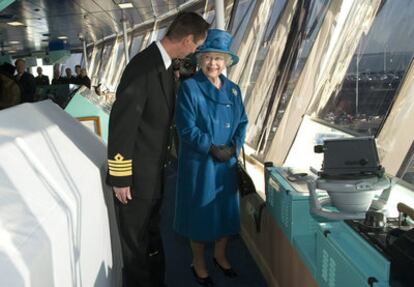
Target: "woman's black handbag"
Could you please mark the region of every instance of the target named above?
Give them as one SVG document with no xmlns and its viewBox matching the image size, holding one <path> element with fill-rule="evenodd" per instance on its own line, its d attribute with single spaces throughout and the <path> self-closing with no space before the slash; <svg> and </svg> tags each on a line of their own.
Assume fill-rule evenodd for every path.
<svg viewBox="0 0 414 287">
<path fill-rule="evenodd" d="M 242 146 L 242 152 L 243 162 L 242 162 L 238 159 L 237 166 L 238 187 L 238 190 L 241 197 L 243 197 L 247 195 L 252 193 L 256 193 L 256 189 L 254 184 L 246 169 L 245 158 L 244 148 Z"/>
</svg>

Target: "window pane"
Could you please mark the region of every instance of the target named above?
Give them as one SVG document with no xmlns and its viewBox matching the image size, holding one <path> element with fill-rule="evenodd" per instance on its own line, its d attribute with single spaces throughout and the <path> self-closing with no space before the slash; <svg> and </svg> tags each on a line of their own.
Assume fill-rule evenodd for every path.
<svg viewBox="0 0 414 287">
<path fill-rule="evenodd" d="M 106 72 L 106 69 L 110 61 L 112 54 L 112 52 L 114 45 L 115 40 L 110 42 L 105 44 L 104 48 L 103 49 L 100 66 L 98 70 L 98 81 L 95 83 L 98 84 L 104 80 L 104 76 Z"/>
<path fill-rule="evenodd" d="M 262 68 L 263 64 L 268 52 L 269 47 L 268 43 L 275 30 L 277 21 L 287 1 L 283 0 L 284 1 L 274 1 L 271 14 L 270 19 L 266 25 L 266 30 L 261 42 L 261 45 L 257 53 L 255 62 L 253 70 L 251 75 L 248 81 L 245 85 L 247 85 L 247 89 L 245 95 L 245 102 L 247 102 L 252 93 L 252 89 L 254 88 L 256 81 Z"/>
<path fill-rule="evenodd" d="M 93 84 L 95 84 L 98 82 L 97 75 L 98 77 L 98 72 L 100 68 L 102 61 L 102 57 L 101 59 L 103 49 L 103 45 L 99 45 L 101 46 L 94 48 L 94 52 L 92 52 L 96 55 L 92 57 L 93 59 L 93 65 L 91 64 L 92 69 L 91 78 Z"/>
<path fill-rule="evenodd" d="M 231 33 L 233 36 L 233 40 L 231 48 L 232 51 L 237 51 L 244 34 L 245 30 L 250 19 L 252 13 L 255 6 L 256 1 L 250 0 L 240 0 L 238 5 L 234 19 L 235 22 L 234 22 Z"/>
<path fill-rule="evenodd" d="M 276 79 L 276 86 L 273 88 L 272 95 L 268 100 L 267 105 L 262 107 L 263 112 L 259 116 L 263 122 L 262 130 L 257 133 L 255 144 L 263 156 L 271 143 L 286 109 L 303 68 L 324 18 L 329 4 L 329 0 L 313 0 L 308 2 L 301 8 L 296 13 L 290 33 L 294 36 L 289 35 L 284 54 L 283 54 L 278 74 L 279 75 Z M 304 21 L 301 20 L 300 14 L 304 14 Z"/>
<path fill-rule="evenodd" d="M 161 28 L 155 31 L 153 31 L 152 39 L 155 41 L 159 40 L 164 36 L 167 31 L 167 27 L 162 27 L 164 28 Z"/>
<path fill-rule="evenodd" d="M 298 132 L 294 143 L 292 146 L 284 165 L 288 167 L 292 167 L 307 170 L 310 166 L 320 171 L 323 159 L 323 153 L 314 153 L 314 146 L 323 144 L 323 140 L 337 138 L 347 138 L 352 136 L 345 133 L 324 125 L 313 120 L 308 116 L 305 116 Z"/>
<path fill-rule="evenodd" d="M 264 39 L 267 43 L 270 39 L 273 34 L 276 27 L 276 24 L 286 4 L 287 0 L 276 0 L 273 2 L 272 13 L 270 19 L 266 25 L 267 25 L 265 34 Z"/>
<path fill-rule="evenodd" d="M 368 135 L 376 135 L 393 101 L 394 97 L 414 53 L 414 27 L 411 22 L 414 14 L 414 2 L 402 0 L 386 1 L 378 13 L 368 34 L 361 39 L 341 85 L 334 91 L 326 104 L 312 114 L 343 129 L 357 134 Z M 395 31 L 405 31 L 401 33 Z"/>
<path fill-rule="evenodd" d="M 143 37 L 143 35 L 137 35 L 139 36 L 135 36 L 130 47 L 129 56 L 131 60 L 139 51 L 140 50 Z"/>
<path fill-rule="evenodd" d="M 407 182 L 408 182 L 413 185 L 414 185 L 414 145 L 413 143 L 404 162 L 400 171 L 397 175 Z"/>
<path fill-rule="evenodd" d="M 80 65 L 83 54 L 81 53 L 73 53 L 75 54 L 71 54 L 70 57 L 63 62 L 61 68 L 61 76 L 66 77 L 65 70 L 66 68 L 70 68 L 72 71 L 72 75 L 75 75 L 75 65 Z"/>
<path fill-rule="evenodd" d="M 205 17 L 207 22 L 211 24 L 211 27 L 215 27 L 215 10 L 212 10 L 208 11 Z"/>
<path fill-rule="evenodd" d="M 112 60 L 112 64 L 111 71 L 108 75 L 106 79 L 106 85 L 110 91 L 115 91 L 116 85 L 118 84 L 114 81 L 117 77 L 118 73 L 124 69 L 125 55 L 123 38 L 119 41 L 119 45 L 117 49 L 116 57 Z"/>
</svg>

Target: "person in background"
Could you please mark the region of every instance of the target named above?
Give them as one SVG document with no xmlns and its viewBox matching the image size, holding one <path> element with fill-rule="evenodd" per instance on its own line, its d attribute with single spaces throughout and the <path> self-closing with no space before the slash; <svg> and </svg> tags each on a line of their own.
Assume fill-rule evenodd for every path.
<svg viewBox="0 0 414 287">
<path fill-rule="evenodd" d="M 87 76 L 87 72 L 85 68 L 82 68 L 81 71 L 80 77 L 77 81 L 77 82 L 79 85 L 83 85 L 90 89 L 91 87 L 91 81 L 89 77 Z"/>
<path fill-rule="evenodd" d="M 8 77 L 14 79 L 14 76 L 16 69 L 17 68 L 13 65 L 7 62 L 4 62 L 4 63 L 0 65 L 0 73 L 7 76 Z"/>
<path fill-rule="evenodd" d="M 145 286 L 164 286 L 164 255 L 160 231 L 160 209 L 163 196 L 165 171 L 168 166 L 172 140 L 173 118 L 175 107 L 175 85 L 171 63 L 173 58 L 183 58 L 197 49 L 204 41 L 209 25 L 199 14 L 191 12 L 184 12 L 177 15 L 169 27 L 163 39 L 155 42 L 132 58 L 123 72 L 116 94 L 116 99 L 112 107 L 109 124 L 108 153 L 108 172 L 107 183 L 112 186 L 114 191 L 123 255 L 124 286 L 140 287 Z"/>
<path fill-rule="evenodd" d="M 194 55 L 190 55 L 183 59 L 177 59 L 173 62 L 174 66 L 174 71 L 176 78 L 177 81 L 183 81 L 191 77 L 196 73 L 197 65 L 195 62 L 195 57 Z"/>
<path fill-rule="evenodd" d="M 50 85 L 50 82 L 48 76 L 44 75 L 43 76 L 43 71 L 42 67 L 37 67 L 37 72 L 38 76 L 34 78 L 36 79 L 35 80 L 36 86 L 46 86 Z"/>
<path fill-rule="evenodd" d="M 176 205 L 175 209 L 174 228 L 179 234 L 189 238 L 193 256 L 191 267 L 194 276 L 198 283 L 205 286 L 214 286 L 213 280 L 209 276 L 204 257 L 204 246 L 206 241 L 215 241 L 214 250 L 214 264 L 228 277 L 236 277 L 237 275 L 226 256 L 226 247 L 229 236 L 239 233 L 240 229 L 239 201 L 236 176 L 237 156 L 243 145 L 248 121 L 244 108 L 239 86 L 226 78 L 222 73 L 226 67 L 238 63 L 238 57 L 229 50 L 232 39 L 231 35 L 223 30 L 211 29 L 203 46 L 198 50 L 197 55 L 200 70 L 191 78 L 182 82 L 178 92 L 176 116 L 176 123 L 180 141 L 178 163 Z"/>
<path fill-rule="evenodd" d="M 15 68 L 12 64 L 5 62 L 0 67 L 0 110 L 11 107 L 20 103 L 21 101 L 21 92 L 19 86 L 14 78 Z"/>
<path fill-rule="evenodd" d="M 34 102 L 34 98 L 36 89 L 36 85 L 34 76 L 26 71 L 26 61 L 21 58 L 20 58 L 15 61 L 16 71 L 17 69 L 17 74 L 15 78 L 20 88 L 21 92 L 21 101 L 22 103 L 29 102 Z"/>
<path fill-rule="evenodd" d="M 65 76 L 64 78 L 64 82 L 68 84 L 73 84 L 75 81 L 75 77 L 73 77 L 72 72 L 72 71 L 69 67 L 65 69 L 66 78 Z"/>
<path fill-rule="evenodd" d="M 74 84 L 76 84 L 81 85 L 78 83 L 81 78 L 81 65 L 75 65 L 75 75 L 76 73 L 75 77 L 74 82 L 75 80 Z"/>
<path fill-rule="evenodd" d="M 63 84 L 65 83 L 65 79 L 61 76 L 61 73 L 60 64 L 55 64 L 53 68 L 53 74 L 52 85 L 56 85 Z"/>
</svg>

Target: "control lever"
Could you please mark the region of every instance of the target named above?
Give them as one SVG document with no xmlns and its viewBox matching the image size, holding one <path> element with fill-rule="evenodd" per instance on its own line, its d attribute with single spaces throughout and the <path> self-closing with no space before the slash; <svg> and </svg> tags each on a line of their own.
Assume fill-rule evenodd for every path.
<svg viewBox="0 0 414 287">
<path fill-rule="evenodd" d="M 408 216 L 412 219 L 410 220 L 414 220 L 414 209 L 408 206 L 403 203 L 398 203 L 397 205 L 397 209 L 399 212 L 401 216 L 402 213 L 403 219 L 401 222 L 401 217 L 400 215 L 399 221 L 399 225 L 402 226 L 408 226 L 407 217 Z"/>
</svg>

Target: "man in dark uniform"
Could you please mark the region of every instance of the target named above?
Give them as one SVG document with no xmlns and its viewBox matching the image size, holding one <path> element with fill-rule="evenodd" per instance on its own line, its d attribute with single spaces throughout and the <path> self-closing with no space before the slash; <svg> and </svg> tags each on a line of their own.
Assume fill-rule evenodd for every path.
<svg viewBox="0 0 414 287">
<path fill-rule="evenodd" d="M 164 38 L 152 44 L 133 58 L 125 69 L 116 93 L 116 100 L 113 105 L 110 117 L 108 147 L 108 165 L 109 169 L 107 183 L 113 187 L 118 215 L 118 220 L 123 251 L 124 271 L 124 286 L 164 286 L 164 257 L 159 225 L 160 216 L 159 212 L 163 193 L 163 177 L 171 144 L 175 101 L 174 80 L 171 62 L 173 58 L 182 58 L 195 51 L 197 47 L 203 43 L 206 37 L 209 25 L 199 14 L 188 12 L 179 14 L 170 26 Z"/>
<path fill-rule="evenodd" d="M 15 61 L 16 71 L 17 69 L 17 74 L 15 78 L 20 88 L 21 92 L 21 101 L 22 103 L 29 102 L 34 102 L 34 98 L 36 87 L 34 76 L 26 71 L 26 65 L 25 60 L 24 60 L 20 58 Z"/>
<path fill-rule="evenodd" d="M 80 85 L 80 83 L 79 83 L 81 79 L 81 65 L 75 65 L 75 72 L 76 76 L 74 77 L 73 82 L 75 84 Z"/>
<path fill-rule="evenodd" d="M 83 85 L 90 89 L 91 87 L 91 81 L 89 77 L 87 76 L 87 72 L 85 68 L 82 68 L 81 70 L 80 79 L 78 81 L 78 85 Z"/>
<path fill-rule="evenodd" d="M 38 76 L 34 78 L 36 79 L 35 80 L 36 86 L 48 86 L 50 84 L 48 76 L 42 74 L 43 72 L 42 68 L 41 67 L 37 67 L 37 72 Z"/>
<path fill-rule="evenodd" d="M 72 71 L 71 68 L 67 67 L 65 70 L 66 77 L 63 78 L 64 82 L 64 83 L 69 84 L 70 84 L 74 83 L 75 79 L 76 78 L 72 75 Z"/>
</svg>

